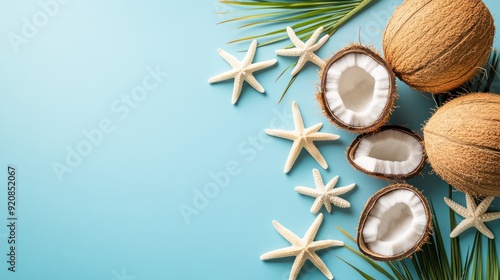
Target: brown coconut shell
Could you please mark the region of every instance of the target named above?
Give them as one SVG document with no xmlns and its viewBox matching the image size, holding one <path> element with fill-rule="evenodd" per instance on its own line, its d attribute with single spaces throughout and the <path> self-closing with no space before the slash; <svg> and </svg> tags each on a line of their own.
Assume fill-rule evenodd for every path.
<svg viewBox="0 0 500 280">
<path fill-rule="evenodd" d="M 391 261 L 400 260 L 405 258 L 420 250 L 421 247 L 427 242 L 432 231 L 432 214 L 430 210 L 429 204 L 426 198 L 419 190 L 408 184 L 394 184 L 383 188 L 377 192 L 371 197 L 368 200 L 361 214 L 357 231 L 357 244 L 360 251 L 365 255 L 374 260 L 381 261 Z M 396 255 L 390 256 L 381 255 L 370 250 L 365 242 L 364 242 L 362 233 L 369 214 L 379 198 L 395 190 L 402 190 L 402 189 L 411 191 L 417 195 L 421 201 L 424 208 L 426 217 L 427 217 L 426 228 L 423 232 L 419 240 L 409 249 Z"/>
<path fill-rule="evenodd" d="M 441 178 L 459 190 L 477 196 L 500 196 L 500 95 L 488 93 L 474 93 L 459 97 L 448 102 L 434 113 L 423 129 L 424 137 L 424 144 L 430 165 Z"/>
<path fill-rule="evenodd" d="M 316 96 L 317 99 L 320 104 L 324 114 L 335 126 L 353 133 L 364 133 L 374 131 L 378 129 L 387 122 L 394 108 L 394 105 L 397 98 L 397 87 L 394 73 L 386 62 L 374 49 L 357 44 L 352 44 L 339 51 L 328 60 L 325 67 L 320 71 L 319 76 L 321 80 L 320 89 Z M 326 99 L 326 85 L 328 82 L 328 78 L 327 74 L 332 64 L 344 56 L 352 53 L 360 53 L 368 56 L 385 68 L 389 74 L 389 96 L 382 112 L 376 120 L 367 126 L 359 127 L 352 126 L 337 118 L 330 108 Z"/>
<path fill-rule="evenodd" d="M 388 23 L 383 38 L 383 47 L 386 60 L 398 77 L 408 85 L 418 90 L 434 93 L 446 92 L 456 88 L 473 78 L 478 71 L 486 62 L 492 47 L 495 30 L 492 14 L 481 0 L 407 0 L 396 9 Z"/>
<path fill-rule="evenodd" d="M 425 152 L 423 154 L 423 156 L 418 166 L 415 170 L 410 173 L 406 174 L 386 174 L 374 172 L 369 171 L 361 167 L 354 162 L 354 157 L 357 149 L 360 143 L 363 139 L 367 137 L 386 130 L 396 130 L 406 134 L 414 138 L 422 144 L 422 139 L 419 134 L 407 128 L 401 126 L 395 125 L 388 125 L 381 127 L 378 131 L 367 133 L 362 134 L 355 138 L 348 148 L 347 153 L 347 159 L 353 168 L 364 173 L 376 178 L 384 180 L 404 180 L 415 176 L 421 173 L 426 163 L 426 159 Z M 422 149 L 424 152 L 424 147 Z"/>
</svg>

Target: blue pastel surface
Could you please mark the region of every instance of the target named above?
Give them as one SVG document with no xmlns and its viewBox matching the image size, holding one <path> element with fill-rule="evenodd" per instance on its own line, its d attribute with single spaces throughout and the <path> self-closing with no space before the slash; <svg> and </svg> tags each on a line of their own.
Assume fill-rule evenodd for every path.
<svg viewBox="0 0 500 280">
<path fill-rule="evenodd" d="M 0 1 L 0 70 L 0 133 L 0 211 L 0 279 L 26 280 L 47 279 L 159 280 L 168 279 L 287 279 L 293 259 L 263 262 L 258 257 L 265 252 L 290 245 L 274 229 L 271 222 L 277 220 L 301 237 L 316 217 L 309 210 L 313 200 L 294 192 L 295 185 L 313 186 L 312 169 L 318 167 L 325 181 L 340 174 L 339 187 L 356 182 L 356 188 L 344 197 L 353 205 L 347 209 L 334 208 L 332 215 L 322 210 L 326 217 L 316 239 L 340 239 L 355 247 L 335 226 L 340 226 L 354 235 L 359 215 L 367 199 L 387 183 L 355 171 L 347 162 L 344 152 L 355 136 L 332 126 L 322 114 L 314 96 L 319 81 L 316 65 L 307 65 L 281 104 L 276 104 L 289 79 L 285 77 L 275 83 L 275 78 L 295 59 L 279 57 L 275 67 L 257 73 L 256 77 L 267 90 L 261 95 L 246 84 L 236 107 L 231 105 L 232 81 L 209 85 L 207 79 L 231 68 L 216 54 L 219 47 L 242 59 L 248 43 L 225 45 L 228 41 L 265 30 L 235 30 L 236 24 L 215 24 L 230 17 L 222 13 L 234 9 L 214 1 L 78 1 L 22 1 Z M 302 153 L 289 175 L 282 172 L 291 145 L 289 141 L 262 135 L 265 128 L 293 129 L 290 105 L 297 100 L 307 126 L 323 122 L 322 131 L 341 135 L 340 140 L 317 145 L 331 166 L 325 171 L 306 153 Z M 380 0 L 340 29 L 318 53 L 325 58 L 350 43 L 359 41 L 381 50 L 381 38 L 386 23 L 394 8 L 401 0 Z M 400 99 L 390 121 L 419 131 L 435 105 L 428 95 L 414 92 L 398 81 Z M 359 274 L 336 257 L 356 264 L 377 279 L 384 279 L 345 247 L 319 252 L 336 279 L 360 279 Z M 16 272 L 8 271 L 7 168 L 11 164 L 17 171 Z M 448 210 L 442 199 L 447 195 L 447 185 L 426 168 L 422 176 L 408 180 L 432 200 L 442 222 L 442 230 L 449 233 Z M 258 48 L 255 62 L 276 58 L 274 50 L 289 43 Z M 317 269 L 307 263 L 299 279 L 326 279 Z M 484 0 L 499 23 L 500 2 L 493 0 Z M 463 246 L 470 246 L 475 231 L 469 229 L 462 240 Z M 496 236 L 500 236 L 500 225 L 497 221 L 486 224 Z M 456 200 L 463 204 L 463 194 L 455 194 Z M 491 211 L 498 210 L 500 202 L 497 198 Z M 38 23 L 29 28 L 26 21 Z"/>
</svg>

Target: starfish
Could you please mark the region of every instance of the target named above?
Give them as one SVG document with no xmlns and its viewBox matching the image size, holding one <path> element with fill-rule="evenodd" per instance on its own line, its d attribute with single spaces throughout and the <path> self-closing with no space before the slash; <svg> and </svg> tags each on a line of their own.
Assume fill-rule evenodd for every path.
<svg viewBox="0 0 500 280">
<path fill-rule="evenodd" d="M 320 141 L 335 140 L 339 138 L 339 135 L 317 132 L 322 128 L 322 123 L 319 123 L 313 126 L 306 128 L 304 126 L 303 120 L 296 102 L 294 101 L 292 105 L 294 123 L 295 125 L 295 130 L 293 131 L 270 129 L 266 129 L 265 132 L 269 135 L 294 141 L 286 163 L 285 165 L 284 172 L 288 173 L 295 162 L 302 149 L 304 147 L 324 169 L 328 168 L 328 164 L 320 152 L 314 144 L 313 141 Z"/>
<path fill-rule="evenodd" d="M 209 83 L 214 83 L 230 79 L 234 79 L 234 85 L 231 103 L 234 104 L 238 101 L 242 88 L 244 80 L 245 81 L 250 84 L 253 88 L 262 93 L 266 92 L 263 87 L 256 79 L 253 75 L 253 72 L 267 68 L 275 64 L 278 60 L 274 59 L 252 64 L 253 59 L 255 55 L 257 47 L 257 42 L 255 39 L 251 44 L 244 59 L 240 62 L 237 58 L 221 49 L 218 49 L 218 52 L 221 57 L 233 67 L 233 69 L 220 74 L 213 77 L 208 80 Z"/>
<path fill-rule="evenodd" d="M 449 237 L 453 238 L 457 236 L 469 228 L 474 227 L 487 237 L 493 240 L 494 236 L 493 233 L 486 227 L 484 223 L 498 219 L 500 219 L 500 212 L 496 212 L 486 213 L 488 208 L 494 199 L 494 196 L 488 196 L 477 206 L 472 195 L 466 194 L 466 204 L 467 208 L 464 207 L 451 200 L 446 197 L 444 199 L 445 203 L 454 211 L 458 214 L 465 218 L 465 219 L 460 222 L 451 233 Z"/>
<path fill-rule="evenodd" d="M 303 67 L 309 60 L 322 68 L 326 65 L 326 62 L 317 56 L 314 52 L 320 48 L 325 44 L 329 37 L 329 35 L 324 36 L 316 43 L 315 43 L 323 30 L 323 27 L 321 27 L 314 31 L 314 32 L 310 38 L 306 43 L 302 42 L 297 36 L 291 27 L 287 27 L 286 29 L 289 37 L 295 46 L 295 48 L 289 49 L 282 49 L 276 50 L 276 54 L 282 56 L 298 56 L 300 57 L 296 65 L 292 71 L 292 76 L 295 76 Z"/>
<path fill-rule="evenodd" d="M 310 260 L 328 279 L 334 279 L 332 274 L 325 264 L 317 254 L 316 251 L 336 246 L 342 246 L 345 244 L 341 241 L 335 240 L 329 240 L 313 241 L 322 222 L 323 218 L 323 214 L 320 213 L 306 233 L 303 238 L 299 238 L 299 237 L 276 221 L 272 221 L 276 230 L 288 241 L 293 245 L 291 246 L 275 250 L 264 254 L 260 258 L 264 260 L 296 256 L 290 274 L 289 279 L 292 280 L 296 279 L 300 271 L 306 260 Z"/>
<path fill-rule="evenodd" d="M 296 187 L 295 190 L 300 193 L 307 196 L 316 197 L 316 198 L 310 210 L 313 213 L 317 213 L 321 208 L 324 205 L 327 211 L 331 214 L 331 204 L 332 204 L 341 208 L 346 208 L 350 207 L 350 203 L 346 200 L 339 197 L 338 196 L 346 193 L 352 190 L 355 186 L 355 184 L 351 184 L 347 186 L 338 188 L 334 188 L 337 182 L 338 182 L 339 176 L 335 176 L 334 178 L 330 180 L 326 186 L 324 184 L 320 173 L 318 169 L 313 169 L 313 175 L 315 183 L 316 189 L 300 186 Z"/>
</svg>

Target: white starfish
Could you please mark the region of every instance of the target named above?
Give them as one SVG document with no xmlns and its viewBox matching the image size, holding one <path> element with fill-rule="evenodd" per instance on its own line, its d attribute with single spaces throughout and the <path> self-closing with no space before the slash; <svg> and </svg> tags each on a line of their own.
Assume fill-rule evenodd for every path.
<svg viewBox="0 0 500 280">
<path fill-rule="evenodd" d="M 288 173 L 295 162 L 302 149 L 305 148 L 311 155 L 324 169 L 328 168 L 328 164 L 320 152 L 314 144 L 313 141 L 320 141 L 335 140 L 339 138 L 339 135 L 317 132 L 322 128 L 322 123 L 319 123 L 310 127 L 306 128 L 304 126 L 303 120 L 297 104 L 294 100 L 292 106 L 295 129 L 294 131 L 267 129 L 264 131 L 269 135 L 287 139 L 294 141 L 283 172 Z"/>
<path fill-rule="evenodd" d="M 310 38 L 306 43 L 302 42 L 296 35 L 291 27 L 286 28 L 289 38 L 295 46 L 295 48 L 289 49 L 282 49 L 276 50 L 276 54 L 282 56 L 298 56 L 300 57 L 296 65 L 292 71 L 292 76 L 295 76 L 303 67 L 309 60 L 322 68 L 326 65 L 326 62 L 317 56 L 314 52 L 320 48 L 325 44 L 329 37 L 329 35 L 323 36 L 316 44 L 316 41 L 323 30 L 323 27 L 321 27 L 314 31 L 314 32 Z"/>
<path fill-rule="evenodd" d="M 310 210 L 313 213 L 317 213 L 321 208 L 324 205 L 328 212 L 331 213 L 332 208 L 331 206 L 332 204 L 341 208 L 346 208 L 350 207 L 350 203 L 346 200 L 337 196 L 347 193 L 355 187 L 354 183 L 347 186 L 338 188 L 334 188 L 337 182 L 338 182 L 339 176 L 336 176 L 328 182 L 326 186 L 324 184 L 320 173 L 318 169 L 313 169 L 313 175 L 315 183 L 316 188 L 314 189 L 307 187 L 299 186 L 295 188 L 296 191 L 304 195 L 311 196 L 316 198 Z"/>
<path fill-rule="evenodd" d="M 484 223 L 498 219 L 500 219 L 500 212 L 496 212 L 486 213 L 488 208 L 494 199 L 494 196 L 488 196 L 477 206 L 473 198 L 470 194 L 466 194 L 466 204 L 467 208 L 465 208 L 450 199 L 446 197 L 444 199 L 445 203 L 454 211 L 458 214 L 465 218 L 465 219 L 460 222 L 451 233 L 449 237 L 453 238 L 457 236 L 469 228 L 474 227 L 487 237 L 493 240 L 494 236 L 493 233 L 488 229 Z"/>
<path fill-rule="evenodd" d="M 291 280 L 296 279 L 300 271 L 306 260 L 310 260 L 328 279 L 334 279 L 332 274 L 325 264 L 317 254 L 316 251 L 336 246 L 342 246 L 345 244 L 341 241 L 335 240 L 329 240 L 313 241 L 322 222 L 323 218 L 323 214 L 320 213 L 315 220 L 302 239 L 276 221 L 272 221 L 276 230 L 288 241 L 293 245 L 291 246 L 271 251 L 262 255 L 260 260 L 265 260 L 288 257 L 295 256 L 295 260 L 292 266 L 289 278 Z"/>
<path fill-rule="evenodd" d="M 233 69 L 220 74 L 213 77 L 208 80 L 209 83 L 213 83 L 235 78 L 234 79 L 234 85 L 231 103 L 234 104 L 238 101 L 244 81 L 247 81 L 253 88 L 262 93 L 266 91 L 253 75 L 253 72 L 267 68 L 275 64 L 278 60 L 274 59 L 252 64 L 253 59 L 255 55 L 257 47 L 257 42 L 255 39 L 251 44 L 244 59 L 240 62 L 237 58 L 221 49 L 218 49 L 218 52 L 221 57 L 233 67 Z"/>
</svg>

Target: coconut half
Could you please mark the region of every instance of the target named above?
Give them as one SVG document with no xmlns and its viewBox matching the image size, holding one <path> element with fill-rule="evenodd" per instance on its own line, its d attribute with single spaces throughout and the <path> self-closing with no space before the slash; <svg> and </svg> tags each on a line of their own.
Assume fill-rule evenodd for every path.
<svg viewBox="0 0 500 280">
<path fill-rule="evenodd" d="M 431 224 L 432 217 L 428 202 L 421 192 L 410 185 L 404 184 L 393 184 L 382 189 L 369 199 L 361 215 L 358 228 L 357 237 L 357 244 L 361 252 L 372 259 L 380 261 L 391 261 L 405 258 L 417 251 L 428 239 L 432 229 Z"/>
<path fill-rule="evenodd" d="M 367 133 L 359 135 L 350 145 L 347 152 L 347 158 L 349 162 L 355 169 L 372 176 L 383 179 L 392 179 L 401 180 L 413 177 L 421 172 L 425 164 L 425 154 L 422 145 L 422 140 L 418 134 L 406 128 L 392 125 L 382 127 L 378 132 Z"/>
<path fill-rule="evenodd" d="M 341 128 L 352 132 L 361 133 L 373 131 L 377 129 L 387 121 L 397 99 L 395 76 L 390 68 L 382 58 L 369 48 L 359 45 L 351 45 L 338 52 L 329 60 L 320 74 L 321 82 L 321 90 L 316 97 L 321 105 L 324 113 L 334 124 Z"/>
</svg>

